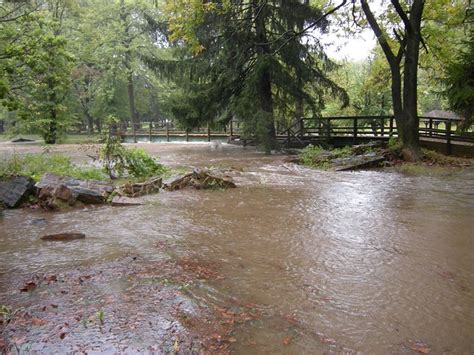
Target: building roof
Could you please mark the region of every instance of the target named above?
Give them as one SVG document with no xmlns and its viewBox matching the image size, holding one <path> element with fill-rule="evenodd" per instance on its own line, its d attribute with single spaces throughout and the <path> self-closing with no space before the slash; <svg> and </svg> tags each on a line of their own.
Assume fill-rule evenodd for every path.
<svg viewBox="0 0 474 355">
<path fill-rule="evenodd" d="M 455 113 L 451 111 L 437 110 L 433 110 L 424 114 L 424 116 L 428 117 L 441 118 L 450 119 L 459 120 L 463 119 L 460 116 Z"/>
</svg>

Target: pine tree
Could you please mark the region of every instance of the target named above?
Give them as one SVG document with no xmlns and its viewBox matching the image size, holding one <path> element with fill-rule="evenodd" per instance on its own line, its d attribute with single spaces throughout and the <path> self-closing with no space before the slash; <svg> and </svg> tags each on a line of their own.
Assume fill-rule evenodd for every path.
<svg viewBox="0 0 474 355">
<path fill-rule="evenodd" d="M 170 24 L 175 39 L 183 39 L 191 51 L 185 51 L 182 58 L 187 65 L 186 76 L 181 80 L 182 94 L 174 110 L 176 117 L 189 127 L 195 126 L 219 117 L 225 122 L 235 116 L 244 121 L 246 127 L 267 150 L 274 148 L 276 135 L 275 124 L 277 115 L 292 112 L 292 118 L 299 109 L 300 115 L 304 114 L 302 103 L 315 114 L 321 110 L 321 97 L 316 97 L 310 93 L 326 88 L 348 100 L 342 89 L 326 77 L 325 73 L 331 66 L 316 38 L 307 36 L 304 40 L 295 35 L 305 24 L 314 22 L 322 16 L 320 10 L 298 0 L 278 1 L 249 0 L 226 2 L 208 2 L 206 7 L 178 4 L 172 8 Z M 324 32 L 328 23 L 321 20 L 318 30 Z"/>
</svg>

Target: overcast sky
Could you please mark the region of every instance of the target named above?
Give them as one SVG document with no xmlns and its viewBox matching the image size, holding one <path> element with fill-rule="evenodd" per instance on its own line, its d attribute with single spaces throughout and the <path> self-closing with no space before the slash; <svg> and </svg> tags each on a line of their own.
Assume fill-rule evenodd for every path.
<svg viewBox="0 0 474 355">
<path fill-rule="evenodd" d="M 361 34 L 356 37 L 349 39 L 336 37 L 338 36 L 333 33 L 329 34 L 324 41 L 326 48 L 326 52 L 330 58 L 340 60 L 347 59 L 353 61 L 358 61 L 366 59 L 370 55 L 372 50 L 376 44 L 375 38 L 371 30 L 367 29 L 362 32 Z"/>
<path fill-rule="evenodd" d="M 369 28 L 363 30 L 360 34 L 351 36 L 349 39 L 343 37 L 349 36 L 344 30 L 337 28 L 337 20 L 329 26 L 330 33 L 319 37 L 325 45 L 326 51 L 330 58 L 340 60 L 345 59 L 353 61 L 358 61 L 365 60 L 371 53 L 376 44 L 376 40 L 371 29 Z M 370 6 L 372 11 L 376 16 L 386 11 L 387 4 L 384 4 L 383 0 L 370 0 Z"/>
</svg>

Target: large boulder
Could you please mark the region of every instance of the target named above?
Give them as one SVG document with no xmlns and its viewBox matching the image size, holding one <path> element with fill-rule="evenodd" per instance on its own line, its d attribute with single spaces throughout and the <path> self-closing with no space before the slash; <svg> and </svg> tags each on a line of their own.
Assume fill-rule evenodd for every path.
<svg viewBox="0 0 474 355">
<path fill-rule="evenodd" d="M 351 156 L 347 157 L 339 158 L 331 160 L 331 163 L 335 171 L 348 171 L 366 169 L 377 167 L 381 166 L 384 161 L 386 160 L 384 156 L 379 155 L 375 153 L 367 153 L 367 154 Z"/>
<path fill-rule="evenodd" d="M 30 195 L 34 190 L 34 180 L 29 177 L 21 176 L 15 176 L 4 180 L 0 180 L 0 202 L 4 204 L 6 207 L 13 208 L 18 207 L 22 201 Z"/>
<path fill-rule="evenodd" d="M 98 204 L 105 203 L 108 196 L 113 192 L 114 187 L 111 183 L 93 180 L 81 180 L 66 176 L 62 177 L 51 173 L 47 173 L 43 177 L 36 185 L 38 192 L 38 198 L 42 201 L 54 202 L 59 200 L 72 206 L 77 200 L 87 204 Z"/>
</svg>

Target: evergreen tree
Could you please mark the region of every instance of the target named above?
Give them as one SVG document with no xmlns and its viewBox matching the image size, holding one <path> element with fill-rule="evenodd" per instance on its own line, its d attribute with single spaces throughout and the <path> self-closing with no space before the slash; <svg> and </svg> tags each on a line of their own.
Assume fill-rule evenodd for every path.
<svg viewBox="0 0 474 355">
<path fill-rule="evenodd" d="M 201 124 L 220 116 L 224 122 L 236 115 L 268 150 L 275 146 L 275 122 L 277 114 L 299 111 L 304 114 L 301 102 L 315 114 L 320 113 L 322 96 L 316 99 L 311 93 L 311 88 L 328 89 L 341 96 L 346 101 L 347 97 L 342 89 L 326 77 L 325 73 L 331 66 L 316 38 L 308 36 L 304 39 L 305 43 L 295 34 L 308 23 L 314 22 L 322 16 L 321 11 L 305 2 L 295 0 L 289 1 L 272 1 L 250 0 L 251 1 L 210 2 L 204 7 L 176 2 L 169 12 L 171 17 L 170 22 L 174 38 L 184 40 L 194 52 L 185 52 L 183 58 L 188 68 L 186 80 L 182 80 L 182 94 L 187 103 L 185 107 L 181 105 L 175 108 L 175 115 L 189 127 Z M 324 32 L 328 23 L 322 20 L 319 24 L 319 31 Z"/>
<path fill-rule="evenodd" d="M 466 129 L 471 126 L 474 115 L 474 30 L 473 26 L 474 16 L 474 6 L 467 9 L 466 25 L 468 26 L 468 34 L 466 39 L 462 43 L 462 48 L 454 60 L 447 66 L 445 81 L 446 89 L 444 93 L 448 99 L 450 108 L 461 115 L 464 119 L 461 129 Z"/>
</svg>

